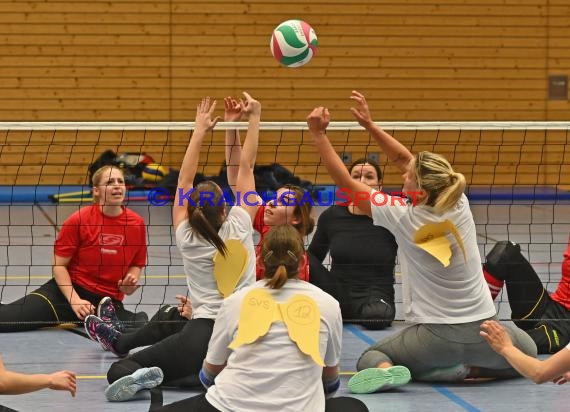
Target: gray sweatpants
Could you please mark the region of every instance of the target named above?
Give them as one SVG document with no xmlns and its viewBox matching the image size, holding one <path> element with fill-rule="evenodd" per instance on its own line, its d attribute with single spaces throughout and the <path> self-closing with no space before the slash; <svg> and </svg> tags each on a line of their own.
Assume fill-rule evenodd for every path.
<svg viewBox="0 0 570 412">
<path fill-rule="evenodd" d="M 469 367 L 475 367 L 488 371 L 480 373 L 482 377 L 492 377 L 488 370 L 495 371 L 495 377 L 514 377 L 519 375 L 502 356 L 493 351 L 489 344 L 479 335 L 480 325 L 484 320 L 460 324 L 417 324 L 406 328 L 374 344 L 363 353 L 357 363 L 357 370 L 376 367 L 380 362 L 389 362 L 393 364 L 406 366 L 415 380 L 432 380 L 425 377 L 426 373 L 439 369 L 463 364 Z M 536 357 L 537 353 L 536 345 L 527 333 L 508 323 L 506 327 L 516 347 L 526 354 Z M 497 320 L 496 316 L 489 319 Z"/>
</svg>

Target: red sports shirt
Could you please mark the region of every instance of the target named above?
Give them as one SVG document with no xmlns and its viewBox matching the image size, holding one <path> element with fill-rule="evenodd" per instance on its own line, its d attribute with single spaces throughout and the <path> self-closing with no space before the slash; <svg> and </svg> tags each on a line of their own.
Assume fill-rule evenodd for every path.
<svg viewBox="0 0 570 412">
<path fill-rule="evenodd" d="M 556 301 L 562 305 L 568 310 L 570 310 L 570 241 L 568 247 L 564 254 L 564 259 L 562 263 L 562 274 L 561 279 L 557 288 L 555 292 L 551 294 L 551 298 Z"/>
<path fill-rule="evenodd" d="M 127 208 L 123 207 L 123 213 L 115 218 L 104 215 L 98 205 L 93 205 L 82 208 L 70 216 L 64 223 L 55 242 L 54 253 L 62 257 L 72 257 L 67 268 L 73 283 L 101 296 L 109 296 L 119 300 L 123 300 L 124 294 L 118 290 L 118 281 L 124 277 L 129 267 L 144 267 L 146 263 L 147 250 L 146 241 L 146 227 L 143 218 Z"/>
</svg>

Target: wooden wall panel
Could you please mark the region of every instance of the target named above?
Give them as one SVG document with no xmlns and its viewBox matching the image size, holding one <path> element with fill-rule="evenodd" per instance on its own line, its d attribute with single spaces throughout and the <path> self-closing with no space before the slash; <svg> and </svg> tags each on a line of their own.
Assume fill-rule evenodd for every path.
<svg viewBox="0 0 570 412">
<path fill-rule="evenodd" d="M 548 101 L 548 76 L 570 74 L 570 7 L 566 0 L 353 0 L 292 0 L 285 2 L 274 0 L 74 0 L 70 1 L 0 0 L 0 121 L 192 121 L 196 103 L 204 94 L 220 98 L 247 90 L 263 102 L 263 121 L 302 121 L 315 105 L 328 105 L 334 120 L 351 120 L 349 94 L 354 88 L 365 93 L 377 121 L 466 120 L 568 120 L 569 101 Z M 16 133 L 0 134 L 0 184 L 17 181 L 11 173 L 21 174 L 19 183 L 35 178 L 43 183 L 54 181 L 77 183 L 86 177 L 78 170 L 106 148 L 134 150 L 138 145 L 165 164 L 177 167 L 185 150 L 187 135 L 160 133 L 149 134 L 81 133 L 81 141 L 72 133 Z M 489 134 L 489 139 L 503 139 L 504 146 L 497 152 L 495 143 L 488 144 L 493 155 L 472 146 L 482 144 L 480 135 L 440 132 L 436 137 L 430 133 L 415 134 L 408 142 L 415 149 L 426 147 L 446 153 L 475 179 L 500 184 L 510 181 L 554 181 L 565 159 L 569 159 L 567 134 L 558 134 L 555 141 L 539 137 L 537 144 L 558 143 L 555 148 L 540 151 L 543 168 L 519 169 L 511 165 L 533 163 L 531 148 L 518 142 L 510 146 L 508 134 Z M 318 55 L 306 66 L 294 69 L 282 67 L 270 56 L 269 39 L 275 25 L 294 16 L 308 21 L 316 30 L 319 40 Z M 299 157 L 271 133 L 260 150 L 259 161 L 285 161 L 308 178 L 327 179 L 325 170 L 311 158 L 316 155 L 306 143 Z M 206 170 L 217 171 L 223 159 L 220 140 L 204 152 L 208 154 Z M 350 149 L 356 156 L 376 148 L 368 141 L 358 151 L 340 138 L 338 151 Z M 43 160 L 47 163 L 39 170 L 16 166 Z M 473 174 L 473 161 L 491 169 Z M 33 151 L 19 150 L 18 142 L 38 146 Z M 278 140 L 284 147 L 276 152 L 269 146 Z M 53 150 L 74 144 L 73 150 Z M 387 171 L 387 180 L 400 177 Z M 492 169 L 502 176 L 493 181 Z M 74 168 L 60 168 L 68 162 Z"/>
</svg>

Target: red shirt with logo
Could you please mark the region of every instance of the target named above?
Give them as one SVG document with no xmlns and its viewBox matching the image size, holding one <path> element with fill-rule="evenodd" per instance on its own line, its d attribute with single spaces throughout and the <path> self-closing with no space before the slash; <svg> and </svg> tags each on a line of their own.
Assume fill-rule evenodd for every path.
<svg viewBox="0 0 570 412">
<path fill-rule="evenodd" d="M 264 217 L 266 206 L 264 205 L 259 207 L 256 213 L 255 218 L 253 224 L 254 229 L 260 233 L 260 238 L 255 250 L 257 258 L 256 269 L 256 280 L 260 280 L 265 278 L 264 273 L 264 268 L 260 265 L 259 260 L 263 243 L 265 236 L 272 227 L 264 223 Z M 300 269 L 298 277 L 300 280 L 309 281 L 309 260 L 307 255 L 305 251 L 305 260 L 304 264 Z"/>
<path fill-rule="evenodd" d="M 103 215 L 99 205 L 92 205 L 83 208 L 72 214 L 64 223 L 55 242 L 54 251 L 56 255 L 71 258 L 67 268 L 73 283 L 101 296 L 109 296 L 118 300 L 123 300 L 124 294 L 118 290 L 118 281 L 124 277 L 129 267 L 144 267 L 146 263 L 147 250 L 146 241 L 146 227 L 142 217 L 124 206 L 121 215 L 114 217 Z"/>
<path fill-rule="evenodd" d="M 570 310 L 570 241 L 567 248 L 564 254 L 564 258 L 562 264 L 562 274 L 561 279 L 555 292 L 551 294 L 551 298 L 562 305 L 568 310 Z"/>
</svg>

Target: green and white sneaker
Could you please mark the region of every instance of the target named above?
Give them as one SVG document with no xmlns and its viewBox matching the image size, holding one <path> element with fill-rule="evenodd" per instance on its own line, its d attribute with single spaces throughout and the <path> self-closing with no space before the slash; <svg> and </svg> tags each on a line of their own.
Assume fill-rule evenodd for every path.
<svg viewBox="0 0 570 412">
<path fill-rule="evenodd" d="M 359 394 L 363 394 L 389 390 L 407 384 L 411 379 L 410 371 L 404 366 L 394 366 L 387 368 L 371 368 L 365 369 L 355 374 L 348 382 L 348 388 L 352 393 Z"/>
</svg>

